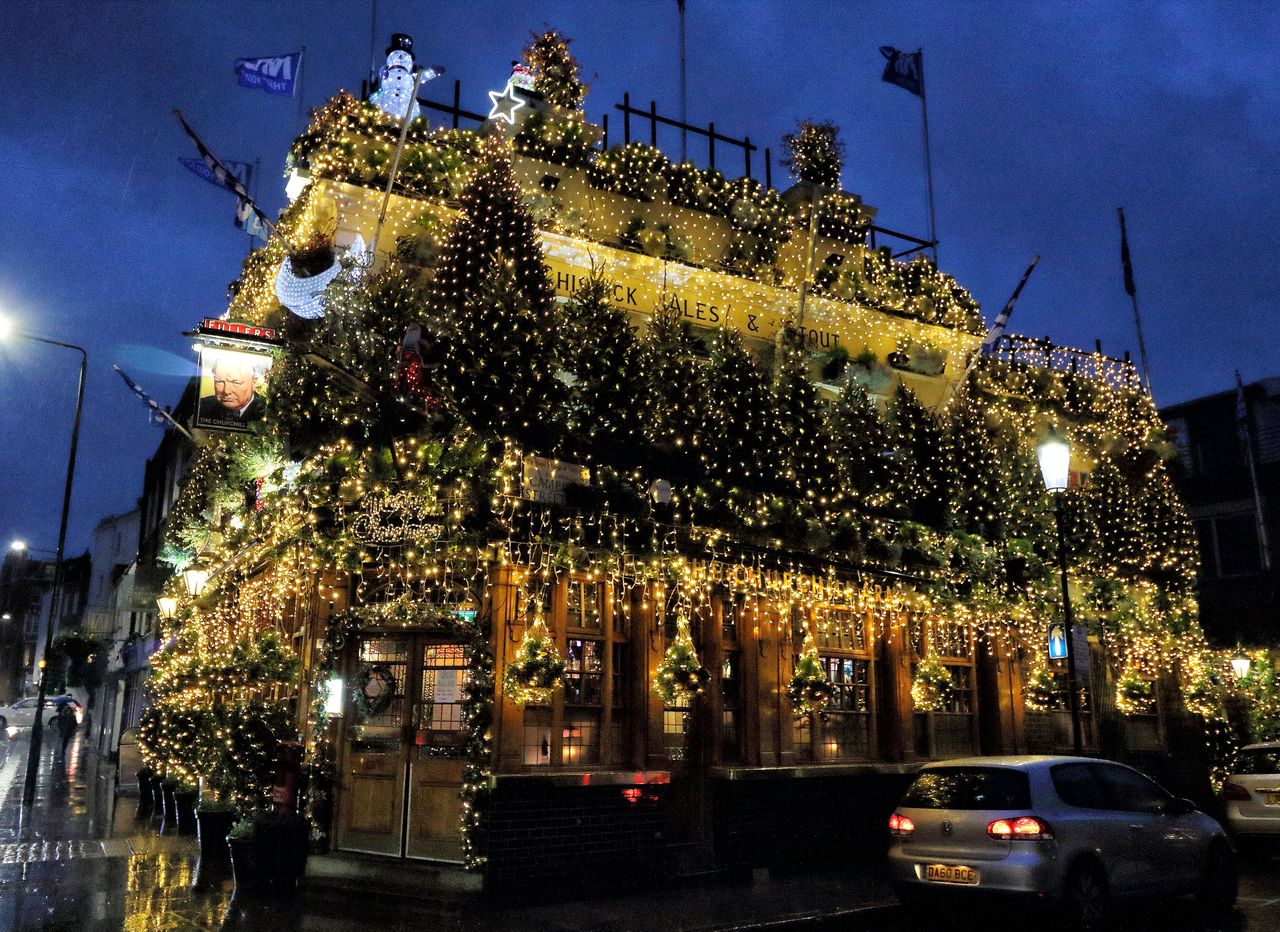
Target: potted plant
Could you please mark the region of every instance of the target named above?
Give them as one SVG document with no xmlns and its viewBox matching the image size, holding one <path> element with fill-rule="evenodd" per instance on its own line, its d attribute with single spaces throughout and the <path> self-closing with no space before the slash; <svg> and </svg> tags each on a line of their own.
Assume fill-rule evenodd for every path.
<svg viewBox="0 0 1280 932">
<path fill-rule="evenodd" d="M 236 821 L 236 810 L 230 802 L 214 798 L 202 793 L 195 811 L 199 852 L 191 886 L 197 889 L 217 885 L 226 874 L 231 864 L 229 839 Z"/>
<path fill-rule="evenodd" d="M 161 783 L 163 818 L 161 829 L 161 833 L 170 833 L 178 828 L 177 816 L 177 805 L 175 794 L 180 782 L 175 778 L 165 776 Z"/>
<path fill-rule="evenodd" d="M 176 821 L 179 835 L 196 835 L 196 826 L 195 807 L 198 794 L 198 787 L 188 783 L 180 783 L 174 790 Z"/>
<path fill-rule="evenodd" d="M 226 837 L 232 867 L 236 896 L 253 895 L 265 892 L 270 884 L 270 879 L 263 869 L 263 864 L 260 856 L 254 815 L 246 815 L 234 823 Z"/>
<path fill-rule="evenodd" d="M 294 811 L 262 811 L 255 815 L 255 836 L 258 841 L 259 864 L 266 869 L 270 885 L 274 893 L 281 896 L 289 896 L 296 893 L 298 880 L 304 875 L 309 846 L 310 834 L 309 825 L 305 817 Z"/>
<path fill-rule="evenodd" d="M 678 619 L 676 637 L 665 653 L 655 672 L 653 689 L 667 707 L 685 705 L 693 696 L 702 692 L 710 679 L 709 671 L 700 663 L 690 634 L 687 620 L 683 617 Z"/>
<path fill-rule="evenodd" d="M 152 813 L 154 805 L 154 799 L 152 791 L 152 779 L 155 773 L 149 766 L 145 765 L 138 769 L 136 776 L 137 781 L 139 802 L 135 818 L 142 820 L 148 818 Z"/>
</svg>

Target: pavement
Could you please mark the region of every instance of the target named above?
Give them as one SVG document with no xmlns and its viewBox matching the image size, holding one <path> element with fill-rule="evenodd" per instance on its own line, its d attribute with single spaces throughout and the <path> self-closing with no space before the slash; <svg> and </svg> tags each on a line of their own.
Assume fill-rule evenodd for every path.
<svg viewBox="0 0 1280 932">
<path fill-rule="evenodd" d="M 412 864 L 338 856 L 310 859 L 305 890 L 289 901 L 237 899 L 230 879 L 210 889 L 191 889 L 198 852 L 193 838 L 162 833 L 159 817 L 136 819 L 137 797 L 116 794 L 115 766 L 101 760 L 76 735 L 64 759 L 47 745 L 42 755 L 35 804 L 27 814 L 20 804 L 29 742 L 26 734 L 0 745 L 0 931 L 5 932 L 90 932 L 233 929 L 310 932 L 390 932 L 413 929 L 516 932 L 588 930 L 603 932 L 712 932 L 805 927 L 817 920 L 869 916 L 896 906 L 880 869 L 839 870 L 776 878 L 762 872 L 752 879 L 598 897 L 572 898 L 582 891 L 548 891 L 538 900 L 491 902 L 470 891 L 469 875 Z"/>
<path fill-rule="evenodd" d="M 1019 908 L 929 916 L 905 915 L 893 897 L 882 866 L 843 867 L 783 877 L 759 871 L 753 878 L 592 897 L 570 888 L 547 892 L 537 902 L 492 901 L 470 891 L 469 875 L 408 863 L 337 856 L 310 859 L 305 890 L 290 900 L 270 902 L 236 897 L 230 878 L 208 889 L 192 890 L 197 851 L 193 838 L 162 833 L 158 818 L 136 819 L 137 798 L 116 794 L 115 767 L 102 761 L 76 738 L 64 758 L 48 746 L 42 756 L 35 806 L 26 814 L 20 804 L 28 743 L 25 735 L 0 745 L 0 932 L 133 932 L 235 929 L 310 932 L 394 932 L 413 929 L 521 932 L 726 932 L 730 930 L 863 929 L 891 932 L 968 932 L 1031 924 Z M 1118 914 L 1114 928 L 1123 932 L 1280 932 L 1280 859 L 1263 857 L 1242 861 L 1239 907 L 1229 916 L 1214 920 L 1199 913 L 1190 900 L 1147 906 Z"/>
</svg>

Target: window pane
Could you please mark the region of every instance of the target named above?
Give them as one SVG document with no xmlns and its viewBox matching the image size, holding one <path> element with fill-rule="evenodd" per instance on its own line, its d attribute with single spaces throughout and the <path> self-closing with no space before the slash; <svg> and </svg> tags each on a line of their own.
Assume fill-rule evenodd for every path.
<svg viewBox="0 0 1280 932">
<path fill-rule="evenodd" d="M 1101 783 L 1090 765 L 1077 763 L 1059 765 L 1051 768 L 1051 778 L 1058 796 L 1067 805 L 1084 808 L 1103 809 L 1111 808 L 1110 796 L 1105 786 Z"/>
<path fill-rule="evenodd" d="M 550 765 L 551 739 L 551 709 L 527 707 L 524 711 L 523 748 L 522 764 L 533 766 Z"/>
<path fill-rule="evenodd" d="M 563 740 L 563 763 L 568 766 L 581 765 L 593 765 L 599 762 L 600 713 L 594 710 L 574 709 L 565 711 L 565 721 L 562 732 Z"/>
<path fill-rule="evenodd" d="M 919 774 L 903 799 L 901 806 L 915 808 L 972 810 L 999 809 L 1030 809 L 1029 779 L 1025 773 L 1014 769 L 986 767 L 944 767 L 924 771 Z"/>
<path fill-rule="evenodd" d="M 1231 772 L 1237 774 L 1280 774 L 1280 749 L 1260 749 L 1241 751 Z"/>
<path fill-rule="evenodd" d="M 1095 764 L 1093 766 L 1110 791 L 1117 808 L 1127 811 L 1150 813 L 1157 813 L 1163 811 L 1170 798 L 1168 794 L 1151 780 L 1134 771 L 1120 767 Z"/>
<path fill-rule="evenodd" d="M 601 616 L 599 608 L 599 584 L 580 581 L 569 581 L 568 588 L 566 615 L 568 628 L 601 629 Z"/>
<path fill-rule="evenodd" d="M 600 705 L 602 700 L 602 684 L 603 670 L 601 642 L 590 640 L 570 638 L 566 643 L 565 700 L 567 704 L 584 705 Z"/>
</svg>

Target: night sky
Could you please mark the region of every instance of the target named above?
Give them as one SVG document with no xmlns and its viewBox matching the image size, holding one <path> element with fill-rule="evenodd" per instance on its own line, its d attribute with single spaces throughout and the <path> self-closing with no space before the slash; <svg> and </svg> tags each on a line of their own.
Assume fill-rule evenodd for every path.
<svg viewBox="0 0 1280 932">
<path fill-rule="evenodd" d="M 1131 310 L 1122 286 L 1116 206 L 1125 208 L 1157 402 L 1163 405 L 1230 388 L 1236 367 L 1247 380 L 1280 374 L 1277 166 L 1280 162 L 1280 6 L 1268 3 L 721 3 L 687 0 L 689 118 L 775 148 L 775 186 L 787 184 L 776 160 L 781 137 L 801 116 L 835 121 L 846 143 L 844 186 L 880 209 L 879 224 L 923 236 L 928 233 L 918 99 L 881 81 L 880 45 L 925 49 L 941 266 L 976 294 L 990 322 L 1034 253 L 1043 257 L 1013 316 L 1011 329 L 1069 345 L 1137 354 Z M 163 403 L 175 404 L 195 360 L 181 332 L 225 310 L 225 288 L 238 274 L 248 240 L 232 226 L 234 199 L 187 172 L 176 160 L 196 154 L 168 111 L 178 106 L 222 158 L 261 162 L 257 194 L 270 215 L 282 208 L 284 154 L 309 109 L 342 87 L 357 91 L 371 64 L 371 11 L 376 6 L 377 59 L 393 30 L 413 35 L 420 63 L 442 63 L 449 72 L 422 95 L 445 101 L 460 78 L 464 108 L 487 110 L 486 90 L 501 88 L 531 29 L 548 24 L 570 35 L 590 90 L 587 115 L 597 121 L 625 92 L 679 115 L 676 2 L 426 3 L 24 3 L 6 0 L 0 40 L 0 193 L 0 311 L 35 333 L 86 346 L 91 359 L 68 553 L 83 550 L 98 519 L 132 508 L 141 490 L 142 468 L 162 434 L 108 366 L 116 361 Z M 37 547 L 54 548 L 74 399 L 76 354 L 18 340 L 0 348 L 0 477 L 0 543 L 19 535 Z M 294 51 L 305 45 L 300 101 L 236 87 L 233 59 Z M 679 156 L 675 134 L 658 140 L 669 155 Z M 716 162 L 736 174 L 736 164 L 722 149 Z"/>
</svg>

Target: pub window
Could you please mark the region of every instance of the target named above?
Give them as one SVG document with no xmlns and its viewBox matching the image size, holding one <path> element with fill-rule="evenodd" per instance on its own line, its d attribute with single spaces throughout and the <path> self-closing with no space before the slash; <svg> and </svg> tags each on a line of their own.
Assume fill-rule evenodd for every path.
<svg viewBox="0 0 1280 932">
<path fill-rule="evenodd" d="M 431 644 L 424 647 L 423 668 L 421 684 L 421 700 L 419 745 L 429 747 L 452 748 L 461 747 L 463 723 L 462 704 L 466 665 L 463 646 L 453 644 Z"/>
<path fill-rule="evenodd" d="M 600 630 L 602 622 L 600 608 L 600 587 L 598 583 L 578 580 L 571 580 L 568 584 L 566 607 L 566 625 L 572 629 Z"/>
<path fill-rule="evenodd" d="M 971 652 L 971 632 L 967 626 L 960 624 L 935 621 L 932 627 L 932 636 L 934 652 L 939 656 L 952 657 L 968 657 Z"/>
<path fill-rule="evenodd" d="M 951 689 L 947 692 L 946 705 L 943 711 L 950 713 L 969 714 L 973 713 L 972 680 L 972 668 L 966 665 L 955 665 L 947 664 L 946 668 L 951 677 Z"/>
<path fill-rule="evenodd" d="M 531 766 L 549 765 L 551 761 L 551 709 L 543 707 L 525 707 L 524 714 L 523 745 L 522 763 Z"/>
<path fill-rule="evenodd" d="M 624 764 L 630 759 L 630 749 L 627 710 L 630 659 L 628 645 L 624 643 L 613 643 L 611 647 L 610 690 L 609 763 Z"/>
<path fill-rule="evenodd" d="M 663 742 L 667 757 L 671 760 L 684 760 L 686 755 L 685 743 L 689 724 L 689 711 L 687 707 L 665 707 L 663 714 Z"/>
<path fill-rule="evenodd" d="M 819 647 L 833 649 L 862 651 L 866 649 L 865 638 L 865 618 L 863 613 L 844 608 L 828 610 L 819 616 L 817 628 Z"/>
<path fill-rule="evenodd" d="M 732 595 L 722 601 L 721 631 L 723 640 L 730 642 L 736 642 L 738 638 L 738 629 L 744 602 L 744 595 Z"/>
<path fill-rule="evenodd" d="M 575 638 L 568 638 L 564 682 L 565 704 L 597 706 L 601 705 L 603 672 L 602 642 Z"/>
<path fill-rule="evenodd" d="M 820 656 L 820 661 L 833 689 L 832 698 L 820 721 L 822 756 L 827 759 L 870 756 L 870 664 L 867 660 L 838 656 Z"/>
<path fill-rule="evenodd" d="M 722 708 L 721 719 L 721 753 L 723 761 L 737 761 L 741 759 L 741 713 L 742 699 L 741 654 L 737 652 L 726 652 L 721 667 L 721 686 Z"/>
</svg>

